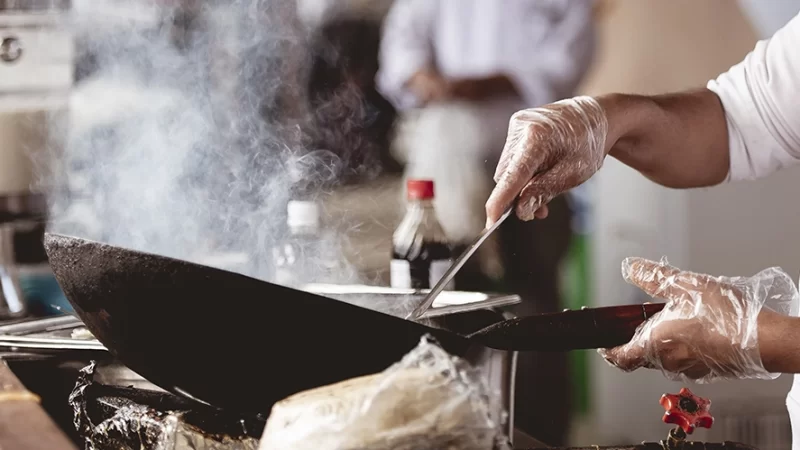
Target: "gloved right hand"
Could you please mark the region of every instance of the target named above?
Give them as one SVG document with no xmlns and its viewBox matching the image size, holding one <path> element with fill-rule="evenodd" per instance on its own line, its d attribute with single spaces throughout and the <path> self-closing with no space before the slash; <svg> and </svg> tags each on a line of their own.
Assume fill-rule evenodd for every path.
<svg viewBox="0 0 800 450">
<path fill-rule="evenodd" d="M 601 105 L 593 98 L 583 96 L 565 100 L 541 107 L 520 111 L 511 118 L 507 140 L 494 178 L 497 184 L 486 205 L 487 225 L 493 224 L 517 198 L 516 213 L 520 219 L 525 220 L 546 216 L 546 204 L 560 194 L 585 182 L 602 166 L 606 154 L 605 148 L 608 131 L 608 121 Z"/>
</svg>

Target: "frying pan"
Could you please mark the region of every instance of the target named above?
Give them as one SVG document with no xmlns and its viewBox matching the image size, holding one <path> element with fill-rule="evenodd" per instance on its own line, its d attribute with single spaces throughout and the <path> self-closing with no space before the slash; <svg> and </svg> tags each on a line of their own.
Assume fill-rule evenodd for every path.
<svg viewBox="0 0 800 450">
<path fill-rule="evenodd" d="M 566 312 L 505 321 L 468 335 L 417 323 L 339 301 L 214 268 L 68 236 L 47 233 L 44 244 L 54 273 L 70 303 L 90 331 L 125 365 L 161 388 L 219 407 L 258 414 L 269 410 L 273 403 L 297 392 L 384 370 L 416 346 L 424 335 L 432 335 L 449 353 L 462 356 L 483 345 L 506 350 L 561 350 L 606 347 L 622 344 L 631 338 L 636 327 L 659 309 L 662 305 L 639 305 Z"/>
</svg>

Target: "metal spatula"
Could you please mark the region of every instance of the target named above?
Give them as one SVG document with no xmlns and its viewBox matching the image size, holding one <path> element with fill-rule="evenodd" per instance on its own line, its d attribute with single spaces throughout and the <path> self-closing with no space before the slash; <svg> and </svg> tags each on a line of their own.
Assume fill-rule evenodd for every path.
<svg viewBox="0 0 800 450">
<path fill-rule="evenodd" d="M 478 236 L 473 243 L 470 244 L 454 262 L 437 283 L 430 291 L 422 303 L 405 318 L 409 320 L 415 320 L 420 318 L 431 306 L 437 297 L 453 279 L 466 262 L 495 230 L 512 214 L 514 207 L 512 206 L 490 227 L 483 230 Z"/>
</svg>

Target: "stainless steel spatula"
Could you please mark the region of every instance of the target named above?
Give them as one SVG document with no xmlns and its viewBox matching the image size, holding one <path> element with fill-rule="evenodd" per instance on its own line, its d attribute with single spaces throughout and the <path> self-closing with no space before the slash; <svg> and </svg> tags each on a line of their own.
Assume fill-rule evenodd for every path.
<svg viewBox="0 0 800 450">
<path fill-rule="evenodd" d="M 430 291 L 422 303 L 405 318 L 409 320 L 417 320 L 430 308 L 437 297 L 453 279 L 466 262 L 495 230 L 512 214 L 514 207 L 512 206 L 490 227 L 483 230 L 478 236 L 473 243 L 468 246 L 444 274 L 434 287 Z"/>
</svg>

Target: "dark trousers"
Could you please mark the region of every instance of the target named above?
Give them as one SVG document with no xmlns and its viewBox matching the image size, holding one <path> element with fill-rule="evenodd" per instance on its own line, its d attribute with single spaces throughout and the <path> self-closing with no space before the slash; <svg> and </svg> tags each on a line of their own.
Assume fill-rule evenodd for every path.
<svg viewBox="0 0 800 450">
<path fill-rule="evenodd" d="M 517 317 L 562 310 L 559 273 L 560 266 L 568 252 L 572 236 L 571 223 L 571 212 L 567 201 L 563 196 L 554 200 L 549 206 L 550 213 L 547 219 L 523 222 L 512 216 L 499 228 L 505 271 L 506 290 L 521 295 L 523 302 L 510 309 Z M 516 427 L 548 445 L 559 446 L 565 444 L 569 428 L 571 403 L 568 358 L 566 353 L 525 352 L 519 354 L 516 382 L 515 413 Z"/>
<path fill-rule="evenodd" d="M 547 219 L 524 222 L 512 215 L 498 230 L 505 273 L 503 283 L 499 286 L 483 275 L 477 261 L 471 259 L 455 278 L 458 290 L 486 292 L 507 292 L 519 295 L 522 299 L 521 304 L 510 307 L 509 311 L 520 317 L 549 312 L 556 312 L 562 309 L 559 274 L 559 269 L 568 252 L 572 237 L 570 208 L 565 197 L 558 197 L 549 206 L 550 213 Z M 515 426 L 531 436 L 549 445 L 559 446 L 565 444 L 569 430 L 571 401 L 568 355 L 564 353 L 525 352 L 519 354 L 516 381 L 515 412 Z M 463 250 L 463 245 L 456 252 Z"/>
</svg>

